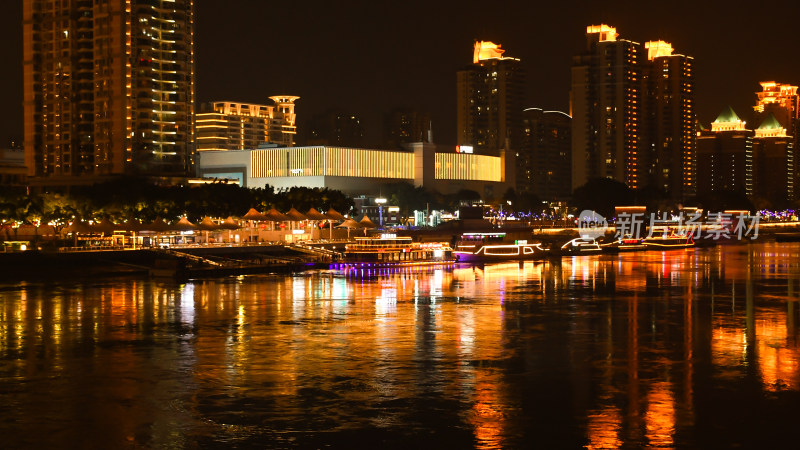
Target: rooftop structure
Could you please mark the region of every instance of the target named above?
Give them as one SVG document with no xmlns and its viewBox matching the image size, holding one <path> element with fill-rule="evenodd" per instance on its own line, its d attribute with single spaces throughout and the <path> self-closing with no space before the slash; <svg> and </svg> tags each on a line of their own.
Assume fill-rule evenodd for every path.
<svg viewBox="0 0 800 450">
<path fill-rule="evenodd" d="M 745 130 L 746 122 L 740 119 L 731 106 L 727 106 L 711 124 L 711 132 L 734 131 L 740 131 Z"/>
<path fill-rule="evenodd" d="M 291 146 L 295 145 L 296 125 L 295 102 L 300 97 L 292 96 L 272 96 L 273 105 L 267 105 L 220 101 L 204 105 L 196 116 L 197 151 L 222 150 L 238 150 L 257 147 L 261 143 L 271 142 L 283 146 Z"/>
<path fill-rule="evenodd" d="M 769 115 L 755 131 L 755 138 L 780 137 L 787 137 L 787 130 L 780 124 L 775 115 L 770 113 Z"/>
</svg>

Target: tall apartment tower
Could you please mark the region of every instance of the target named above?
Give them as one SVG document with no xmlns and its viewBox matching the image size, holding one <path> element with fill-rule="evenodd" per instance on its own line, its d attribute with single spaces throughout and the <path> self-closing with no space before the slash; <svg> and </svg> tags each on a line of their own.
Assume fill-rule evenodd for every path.
<svg viewBox="0 0 800 450">
<path fill-rule="evenodd" d="M 474 44 L 473 63 L 457 72 L 457 145 L 462 146 L 473 147 L 476 153 L 482 153 L 496 156 L 502 151 L 517 151 L 522 140 L 522 113 L 525 102 L 524 93 L 524 72 L 521 67 L 519 59 L 503 56 L 504 51 L 500 45 L 484 41 L 479 41 Z"/>
<path fill-rule="evenodd" d="M 641 149 L 639 154 L 648 176 L 642 181 L 644 185 L 651 185 L 669 192 L 674 200 L 684 200 L 696 195 L 696 136 L 695 127 L 693 57 L 673 53 L 672 44 L 662 41 L 650 41 L 645 43 L 647 58 L 643 63 L 642 77 L 644 83 L 641 107 L 643 107 Z"/>
<path fill-rule="evenodd" d="M 139 174 L 151 176 L 182 176 L 188 174 L 193 163 L 194 123 L 194 71 L 193 0 L 23 0 L 24 81 L 24 143 L 28 170 L 33 185 L 65 185 L 90 183 L 108 176 L 124 174 Z"/>
<path fill-rule="evenodd" d="M 580 186 L 591 178 L 606 177 L 625 183 L 631 188 L 654 186 L 669 192 L 674 200 L 683 200 L 696 194 L 696 141 L 695 128 L 693 58 L 674 53 L 671 44 L 663 41 L 650 41 L 642 45 L 636 42 L 619 39 L 615 28 L 607 25 L 587 26 L 587 46 L 585 51 L 573 59 L 571 106 L 573 130 L 572 158 L 573 168 L 572 188 Z"/>
<path fill-rule="evenodd" d="M 773 81 L 761 82 L 762 91 L 756 92 L 757 100 L 754 110 L 755 121 L 759 123 L 766 119 L 770 114 L 774 115 L 776 119 L 788 133 L 793 136 L 797 136 L 798 121 L 800 118 L 800 95 L 798 95 L 798 86 L 777 83 Z"/>
<path fill-rule="evenodd" d="M 547 111 L 537 108 L 529 108 L 524 110 L 524 141 L 517 159 L 516 189 L 518 194 L 533 193 L 542 200 L 553 201 L 568 199 L 572 191 L 571 178 L 571 117 L 565 113 L 558 111 Z"/>
<path fill-rule="evenodd" d="M 753 123 L 762 124 L 772 115 L 791 138 L 792 148 L 792 158 L 794 163 L 793 172 L 794 176 L 793 187 L 800 186 L 800 95 L 798 95 L 798 86 L 794 86 L 770 81 L 760 83 L 762 91 L 756 93 L 757 100 L 754 109 Z M 792 198 L 798 197 L 792 191 Z M 781 141 L 787 138 L 782 136 Z"/>
<path fill-rule="evenodd" d="M 752 158 L 752 176 L 753 194 L 771 202 L 773 207 L 780 207 L 787 206 L 787 203 L 795 199 L 796 167 L 796 157 L 793 136 L 787 134 L 787 129 L 779 122 L 774 114 L 771 112 L 754 131 Z"/>
<path fill-rule="evenodd" d="M 734 191 L 749 195 L 753 194 L 753 131 L 746 128 L 746 123 L 729 107 L 726 107 L 711 125 L 711 130 L 702 130 L 697 140 L 697 190 L 699 194 L 717 191 Z"/>
<path fill-rule="evenodd" d="M 619 39 L 615 28 L 603 24 L 586 28 L 586 50 L 573 58 L 571 101 L 572 131 L 572 189 L 582 185 L 592 178 L 611 178 L 625 183 L 632 188 L 639 188 L 645 174 L 639 153 L 640 141 L 642 84 L 640 61 L 642 57 L 641 43 Z"/>
</svg>

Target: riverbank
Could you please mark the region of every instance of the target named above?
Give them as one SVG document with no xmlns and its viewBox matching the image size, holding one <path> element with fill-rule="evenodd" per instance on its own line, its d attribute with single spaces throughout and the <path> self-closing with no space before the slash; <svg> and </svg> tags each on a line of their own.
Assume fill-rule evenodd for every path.
<svg viewBox="0 0 800 450">
<path fill-rule="evenodd" d="M 173 249 L 100 250 L 84 251 L 33 251 L 0 253 L 0 281 L 22 280 L 85 279 L 107 277 L 122 277 L 127 276 L 144 277 L 198 278 L 260 273 L 287 273 L 319 267 L 319 255 L 303 253 L 290 246 L 276 245 L 253 245 L 255 246 L 204 247 Z"/>
<path fill-rule="evenodd" d="M 266 244 L 231 246 L 203 246 L 161 249 L 67 251 L 31 251 L 0 253 L 0 281 L 86 279 L 108 277 L 162 277 L 183 279 L 219 277 L 263 273 L 290 273 L 329 267 L 329 263 L 335 252 L 343 250 L 343 242 L 310 246 Z M 774 227 L 766 226 L 760 228 L 758 241 L 800 241 L 800 235 L 795 227 Z M 553 248 L 557 248 L 577 235 L 577 230 L 559 230 L 561 233 L 536 233 L 531 238 Z M 706 239 L 696 240 L 697 247 L 706 247 L 720 245 L 740 245 L 755 242 L 747 238 L 740 240 L 722 239 L 718 240 Z M 414 236 L 421 240 L 442 239 L 443 235 Z"/>
</svg>

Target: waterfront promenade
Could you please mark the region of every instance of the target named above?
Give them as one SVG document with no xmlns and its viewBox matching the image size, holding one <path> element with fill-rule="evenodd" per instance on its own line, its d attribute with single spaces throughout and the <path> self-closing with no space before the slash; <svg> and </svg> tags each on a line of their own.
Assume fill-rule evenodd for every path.
<svg viewBox="0 0 800 450">
<path fill-rule="evenodd" d="M 320 239 L 292 243 L 280 242 L 254 242 L 250 241 L 180 244 L 172 244 L 167 246 L 142 248 L 135 245 L 113 245 L 51 248 L 45 247 L 42 251 L 0 252 L 0 279 L 46 279 L 86 277 L 143 276 L 164 276 L 197 277 L 219 276 L 269 272 L 282 273 L 320 268 L 340 258 L 348 239 L 343 238 L 334 240 Z M 530 226 L 530 238 L 556 248 L 578 235 L 578 227 L 552 227 L 542 223 L 540 227 Z M 759 241 L 782 240 L 800 240 L 800 222 L 765 222 L 759 224 Z M 427 239 L 450 240 L 454 231 L 446 227 L 418 231 L 410 235 Z M 754 241 L 747 238 L 742 240 L 732 239 L 705 239 L 698 243 L 703 246 L 714 246 L 722 243 L 743 245 Z M 238 231 L 243 236 L 252 235 L 252 230 L 245 228 Z M 613 236 L 614 226 L 607 230 L 607 236 Z M 164 260 L 174 261 L 175 264 L 163 264 Z M 522 224 L 511 223 L 519 228 Z M 123 243 L 132 241 L 119 240 Z"/>
</svg>

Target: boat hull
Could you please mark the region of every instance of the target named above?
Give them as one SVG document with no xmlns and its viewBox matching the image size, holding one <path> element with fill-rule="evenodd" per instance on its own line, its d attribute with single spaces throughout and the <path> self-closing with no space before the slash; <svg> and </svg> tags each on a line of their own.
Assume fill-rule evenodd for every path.
<svg viewBox="0 0 800 450">
<path fill-rule="evenodd" d="M 560 247 L 560 253 L 564 255 L 575 255 L 598 254 L 604 250 L 595 240 L 591 239 L 575 238 Z"/>
<path fill-rule="evenodd" d="M 654 239 L 650 240 L 646 239 L 642 242 L 648 250 L 671 250 L 691 248 L 695 247 L 696 245 L 691 239 L 685 238 L 683 239 Z"/>
<path fill-rule="evenodd" d="M 498 261 L 529 260 L 541 258 L 547 255 L 548 250 L 544 249 L 538 244 L 509 244 L 505 245 L 486 245 L 478 247 L 473 251 L 469 251 L 461 249 L 453 252 L 457 262 L 472 263 Z"/>
<path fill-rule="evenodd" d="M 337 263 L 348 266 L 367 267 L 383 267 L 407 265 L 438 264 L 451 263 L 455 260 L 452 254 L 452 249 L 444 242 L 417 242 L 408 237 L 398 237 L 393 234 L 387 234 L 380 237 L 372 237 L 356 238 L 355 242 L 347 244 L 342 259 Z"/>
</svg>

